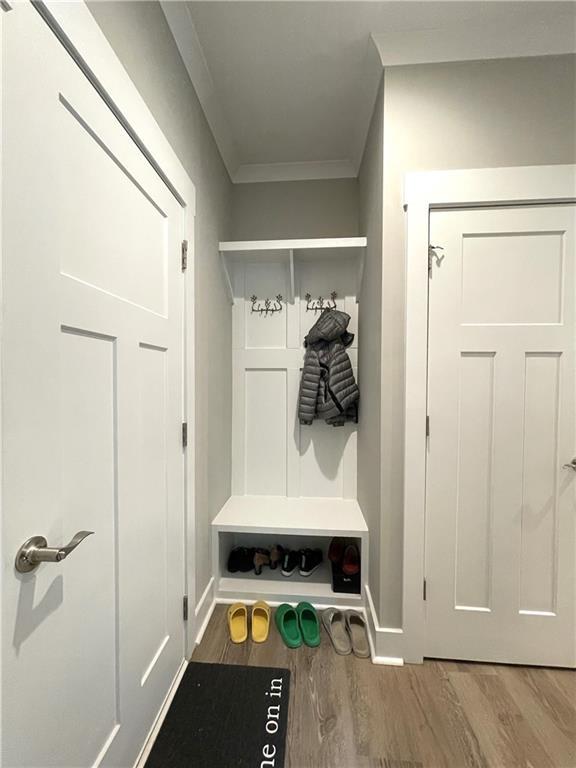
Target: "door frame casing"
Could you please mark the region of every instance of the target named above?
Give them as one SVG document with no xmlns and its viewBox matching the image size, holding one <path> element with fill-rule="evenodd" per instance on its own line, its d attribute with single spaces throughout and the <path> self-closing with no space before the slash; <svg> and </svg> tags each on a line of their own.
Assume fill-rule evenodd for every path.
<svg viewBox="0 0 576 768">
<path fill-rule="evenodd" d="M 405 416 L 404 437 L 404 513 L 403 571 L 403 659 L 410 663 L 422 663 L 425 651 L 426 617 L 423 590 L 425 571 L 426 481 L 426 431 L 428 372 L 428 257 L 430 212 L 435 209 L 465 208 L 469 209 L 493 206 L 562 203 L 576 203 L 576 165 L 553 165 L 408 173 L 404 178 L 404 202 L 407 213 L 406 280 Z"/>
<path fill-rule="evenodd" d="M 196 203 L 195 186 L 155 119 L 83 0 L 72 3 L 62 3 L 57 0 L 34 1 L 33 5 L 43 19 L 139 148 L 182 207 L 182 237 L 188 240 L 188 269 L 183 275 L 184 306 L 183 325 L 183 388 L 182 419 L 188 423 L 189 446 L 183 456 L 184 468 L 184 561 L 185 565 L 182 580 L 183 593 L 195 594 L 194 554 L 195 550 L 195 372 L 194 349 L 195 322 L 194 313 L 194 234 Z M 195 646 L 196 630 L 194 613 L 190 611 L 188 622 L 183 622 L 184 658 L 189 658 Z M 11 13 L 10 2 L 0 12 Z"/>
</svg>

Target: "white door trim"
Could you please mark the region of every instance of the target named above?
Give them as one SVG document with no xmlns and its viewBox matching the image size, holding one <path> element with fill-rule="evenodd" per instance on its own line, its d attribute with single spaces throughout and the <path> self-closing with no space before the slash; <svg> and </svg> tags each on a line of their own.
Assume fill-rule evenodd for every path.
<svg viewBox="0 0 576 768">
<path fill-rule="evenodd" d="M 576 202 L 576 165 L 556 165 L 492 169 L 482 169 L 408 173 L 405 178 L 404 201 L 407 212 L 406 301 L 406 342 L 405 437 L 403 600 L 404 659 L 408 662 L 422 663 L 425 635 L 425 616 L 423 594 L 425 542 L 426 477 L 427 360 L 428 356 L 428 270 L 429 214 L 431 209 L 460 207 L 465 208 L 501 205 Z"/>
<path fill-rule="evenodd" d="M 195 438 L 195 372 L 194 349 L 195 322 L 194 311 L 194 221 L 196 205 L 195 187 L 183 166 L 83 0 L 67 3 L 51 0 L 43 2 L 36 0 L 34 6 L 89 80 L 181 205 L 183 218 L 183 230 L 188 241 L 188 268 L 184 278 L 184 300 L 186 324 L 185 330 L 183 419 L 188 423 L 188 446 L 185 458 L 186 537 L 185 546 L 186 573 L 182 575 L 182 587 L 190 596 L 195 594 L 194 556 L 190 557 L 195 551 Z M 185 628 L 185 655 L 189 658 L 195 646 L 196 624 L 192 610 Z"/>
</svg>

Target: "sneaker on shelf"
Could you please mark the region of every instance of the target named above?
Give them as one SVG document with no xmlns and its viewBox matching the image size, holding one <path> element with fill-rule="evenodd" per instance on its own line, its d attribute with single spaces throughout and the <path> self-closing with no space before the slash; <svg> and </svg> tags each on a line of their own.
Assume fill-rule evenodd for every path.
<svg viewBox="0 0 576 768">
<path fill-rule="evenodd" d="M 350 576 L 358 574 L 360 570 L 360 554 L 358 548 L 355 544 L 350 544 L 345 548 L 344 553 L 342 567 L 342 571 L 345 575 Z"/>
<path fill-rule="evenodd" d="M 318 548 L 316 549 L 309 549 L 301 550 L 301 554 L 299 574 L 306 577 L 314 573 L 322 564 L 323 558 L 322 550 Z"/>
<path fill-rule="evenodd" d="M 281 574 L 286 577 L 292 576 L 297 569 L 300 562 L 300 553 L 295 550 L 284 550 L 282 562 L 282 567 Z"/>
</svg>

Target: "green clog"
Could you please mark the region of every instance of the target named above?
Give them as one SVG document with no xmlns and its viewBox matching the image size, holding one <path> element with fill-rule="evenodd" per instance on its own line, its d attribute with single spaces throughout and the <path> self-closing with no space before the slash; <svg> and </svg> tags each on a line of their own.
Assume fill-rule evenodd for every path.
<svg viewBox="0 0 576 768">
<path fill-rule="evenodd" d="M 300 647 L 302 644 L 302 636 L 299 624 L 298 615 L 295 609 L 290 605 L 285 603 L 280 605 L 275 612 L 275 622 L 278 630 L 286 646 L 293 649 Z"/>
<path fill-rule="evenodd" d="M 301 602 L 297 605 L 296 610 L 298 617 L 300 629 L 304 643 L 311 647 L 316 647 L 320 645 L 320 625 L 317 612 L 313 606 L 307 602 Z"/>
</svg>

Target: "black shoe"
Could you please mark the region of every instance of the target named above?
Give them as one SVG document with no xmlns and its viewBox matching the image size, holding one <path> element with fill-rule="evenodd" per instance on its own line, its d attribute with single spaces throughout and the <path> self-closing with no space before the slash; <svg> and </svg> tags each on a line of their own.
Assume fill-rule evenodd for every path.
<svg viewBox="0 0 576 768">
<path fill-rule="evenodd" d="M 282 570 L 281 572 L 283 576 L 288 577 L 294 573 L 298 567 L 300 560 L 300 552 L 293 550 L 285 550 L 284 553 L 282 563 Z"/>
<path fill-rule="evenodd" d="M 234 547 L 230 552 L 228 557 L 227 566 L 227 570 L 232 573 L 238 572 L 239 568 L 240 555 L 241 547 Z"/>
<path fill-rule="evenodd" d="M 243 572 L 248 572 L 252 570 L 254 557 L 254 549 L 250 549 L 245 547 L 236 547 L 231 550 L 228 558 L 227 569 L 230 573 Z"/>
<path fill-rule="evenodd" d="M 309 576 L 317 570 L 321 565 L 323 561 L 322 549 L 306 549 L 301 551 L 301 555 L 299 572 L 301 576 Z"/>
</svg>

